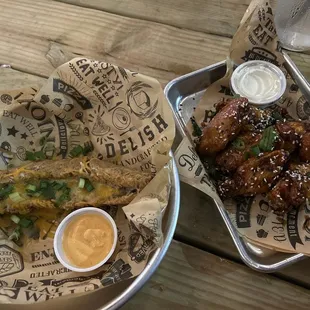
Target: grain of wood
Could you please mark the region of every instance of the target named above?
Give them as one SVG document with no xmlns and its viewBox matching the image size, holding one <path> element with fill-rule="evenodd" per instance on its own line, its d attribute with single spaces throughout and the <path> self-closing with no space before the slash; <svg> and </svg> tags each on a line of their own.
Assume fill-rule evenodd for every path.
<svg viewBox="0 0 310 310">
<path fill-rule="evenodd" d="M 269 275 L 255 272 L 244 266 L 232 262 L 193 247 L 173 241 L 165 257 L 155 273 L 142 289 L 121 309 L 126 310 L 155 310 L 159 309 L 166 310 L 198 310 L 213 309 L 230 310 L 234 309 L 251 310 L 271 310 L 280 309 L 299 310 L 308 309 L 310 295 L 310 291 L 273 277 Z M 99 290 L 83 296 L 78 296 L 70 299 L 70 307 L 74 309 L 85 309 L 92 310 L 99 309 L 114 295 L 112 286 L 103 292 Z M 60 298 L 56 298 L 52 304 L 45 302 L 44 309 L 49 310 L 55 309 L 60 310 L 68 310 L 68 303 L 64 303 Z M 23 306 L 23 309 L 28 310 L 42 309 L 42 303 L 36 303 L 31 305 Z M 2 310 L 17 310 L 16 305 L 1 305 Z M 123 291 L 125 286 L 120 283 Z"/>
<path fill-rule="evenodd" d="M 227 0 L 223 1 L 213 0 L 194 0 L 190 1 L 186 0 L 159 0 L 155 1 L 151 0 L 77 0 L 58 0 L 58 1 L 100 10 L 124 16 L 153 21 L 186 29 L 225 36 L 232 37 L 235 32 L 244 13 L 251 0 Z"/>
<path fill-rule="evenodd" d="M 181 243 L 174 241 L 170 247 L 164 259 L 155 274 L 142 290 L 126 305 L 122 309 L 126 310 L 137 309 L 161 309 L 165 310 L 184 309 L 273 309 L 308 309 L 310 294 L 308 290 L 293 285 L 265 274 L 255 272 L 243 266 Z"/>
<path fill-rule="evenodd" d="M 89 55 L 100 55 L 102 59 L 110 55 L 116 62 L 120 59 L 131 67 L 147 67 L 160 71 L 171 72 L 176 75 L 180 75 L 221 60 L 225 58 L 231 39 L 176 28 L 151 22 L 118 16 L 95 10 L 55 2 L 39 0 L 35 2 L 28 0 L 17 0 L 13 2 L 2 0 L 0 15 L 0 27 L 2 35 L 2 44 L 0 50 L 0 61 L 9 61 L 15 63 L 20 67 L 25 67 L 25 62 L 33 73 L 50 73 L 51 69 L 45 57 L 51 42 L 59 43 L 70 51 L 78 54 Z"/>
<path fill-rule="evenodd" d="M 220 214 L 211 199 L 198 190 L 184 183 L 181 183 L 181 205 L 176 234 L 177 239 L 210 251 L 237 261 L 242 262 L 239 254 L 225 225 Z M 309 266 L 310 262 L 309 258 L 306 259 L 281 270 L 275 274 L 283 278 L 300 284 L 310 289 L 310 270 Z"/>
<path fill-rule="evenodd" d="M 132 0 L 128 1 L 120 0 L 54 0 L 61 2 L 88 8 L 92 8 L 119 15 L 157 22 L 182 28 L 206 33 L 215 34 L 222 36 L 233 37 L 246 10 L 252 0 L 227 0 L 223 1 L 213 0 L 195 0 L 191 1 L 183 0 L 175 0 L 171 1 L 161 0 L 156 1 L 148 0 Z M 307 79 L 310 80 L 310 70 L 305 67 L 305 63 L 309 63 L 310 59 L 310 53 L 306 51 L 304 56 L 296 56 L 299 54 L 291 53 L 292 57 Z"/>
<path fill-rule="evenodd" d="M 15 70 L 10 68 L 0 68 L 0 90 L 15 89 L 34 86 L 39 85 L 37 86 L 42 86 L 46 79 L 41 77 L 21 72 Z"/>
<path fill-rule="evenodd" d="M 172 79 L 176 77 L 174 73 L 167 71 L 129 63 L 125 61 L 119 60 L 113 57 L 92 51 L 84 51 L 81 47 L 76 53 L 76 49 L 69 46 L 48 41 L 38 38 L 32 39 L 22 35 L 15 35 L 13 38 L 8 35 L 5 39 L 6 41 L 5 45 L 0 46 L 0 56 L 1 62 L 9 64 L 17 70 L 30 73 L 44 77 L 48 77 L 52 73 L 56 66 L 61 64 L 75 57 L 80 57 L 81 55 L 116 64 L 124 67 L 153 77 L 159 80 L 164 85 Z M 58 56 L 62 54 L 62 58 Z"/>
<path fill-rule="evenodd" d="M 60 47 L 75 55 L 83 55 L 109 61 L 157 78 L 161 78 L 161 82 L 165 83 L 172 78 L 225 59 L 230 45 L 230 39 L 223 37 L 177 28 L 152 22 L 119 16 L 100 11 L 52 1 L 37 0 L 34 4 L 32 0 L 19 0 L 13 1 L 1 0 L 0 27 L 2 35 L 2 43 L 0 47 L 0 62 L 8 62 L 20 70 L 44 76 L 48 76 L 52 72 L 53 68 L 46 56 L 53 44 L 58 43 Z M 297 55 L 300 64 L 310 75 L 310 65 Z"/>
</svg>

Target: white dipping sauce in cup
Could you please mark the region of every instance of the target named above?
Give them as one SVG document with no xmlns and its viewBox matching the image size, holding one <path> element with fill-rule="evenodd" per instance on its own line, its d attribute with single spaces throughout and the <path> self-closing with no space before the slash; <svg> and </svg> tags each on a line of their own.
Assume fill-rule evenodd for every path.
<svg viewBox="0 0 310 310">
<path fill-rule="evenodd" d="M 286 88 L 286 80 L 282 71 L 276 66 L 268 62 L 262 61 L 248 61 L 237 67 L 233 73 L 231 79 L 231 85 L 233 92 L 240 95 L 240 96 L 248 98 L 249 102 L 261 107 L 265 107 L 277 101 L 283 94 Z"/>
</svg>

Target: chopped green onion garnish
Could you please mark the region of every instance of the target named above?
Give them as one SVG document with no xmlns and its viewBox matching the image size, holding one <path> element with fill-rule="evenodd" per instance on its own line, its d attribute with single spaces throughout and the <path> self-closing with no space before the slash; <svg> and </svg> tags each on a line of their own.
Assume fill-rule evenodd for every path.
<svg viewBox="0 0 310 310">
<path fill-rule="evenodd" d="M 0 190 L 0 199 L 4 199 L 7 198 L 10 193 L 12 193 L 13 189 L 14 191 L 14 186 L 11 184 L 6 184 L 8 185 L 4 185 Z"/>
<path fill-rule="evenodd" d="M 75 147 L 70 151 L 70 155 L 73 157 L 76 157 L 82 154 L 83 152 L 83 147 L 79 145 Z"/>
<path fill-rule="evenodd" d="M 33 161 L 39 160 L 43 160 L 47 158 L 46 157 L 43 151 L 41 150 L 42 151 L 32 152 L 26 151 L 26 160 Z"/>
<path fill-rule="evenodd" d="M 93 151 L 93 146 L 88 145 L 86 146 L 85 146 L 83 150 L 83 154 L 84 156 Z"/>
<path fill-rule="evenodd" d="M 67 195 L 63 194 L 61 195 L 60 195 L 58 199 L 56 201 L 56 206 L 60 206 L 63 202 L 67 200 L 68 196 L 67 198 Z"/>
<path fill-rule="evenodd" d="M 61 189 L 65 186 L 65 183 L 59 183 L 61 182 L 54 181 L 52 184 L 53 188 L 57 191 Z"/>
<path fill-rule="evenodd" d="M 245 148 L 245 142 L 240 138 L 236 138 L 232 143 L 233 147 L 238 150 L 244 150 Z"/>
<path fill-rule="evenodd" d="M 63 190 L 63 193 L 67 195 L 68 197 L 69 198 L 71 190 L 70 188 L 66 186 Z"/>
<path fill-rule="evenodd" d="M 193 135 L 194 137 L 198 137 L 202 135 L 202 131 L 194 118 L 195 117 L 191 117 L 190 119 L 193 127 Z"/>
<path fill-rule="evenodd" d="M 277 111 L 273 111 L 272 113 L 272 117 L 276 120 L 283 121 L 283 118 L 281 114 Z"/>
<path fill-rule="evenodd" d="M 20 230 L 20 226 L 17 226 L 10 236 L 7 238 L 10 240 L 14 240 L 18 241 L 20 237 L 21 233 Z"/>
<path fill-rule="evenodd" d="M 19 223 L 20 226 L 24 228 L 28 228 L 29 226 L 33 224 L 33 222 L 29 219 L 26 218 L 22 218 Z"/>
<path fill-rule="evenodd" d="M 252 149 L 250 149 L 253 155 L 257 157 L 261 152 L 259 147 L 257 145 L 252 147 L 250 148 Z"/>
<path fill-rule="evenodd" d="M 84 188 L 85 184 L 85 179 L 81 178 L 80 177 L 78 187 L 80 188 Z"/>
<path fill-rule="evenodd" d="M 276 140 L 278 137 L 278 135 L 273 126 L 270 126 L 264 130 L 262 138 L 259 143 L 259 148 L 263 151 L 265 152 L 272 151 L 274 147 L 274 144 Z"/>
<path fill-rule="evenodd" d="M 48 188 L 43 188 L 41 191 L 42 196 L 47 199 L 55 199 L 55 193 L 56 195 L 54 188 L 51 186 L 46 187 Z"/>
<path fill-rule="evenodd" d="M 90 191 L 94 190 L 94 187 L 88 179 L 85 179 L 85 183 L 84 187 L 88 192 L 92 192 Z"/>
<path fill-rule="evenodd" d="M 48 182 L 46 181 L 41 180 L 40 183 L 40 189 L 44 189 L 48 187 Z"/>
<path fill-rule="evenodd" d="M 35 192 L 36 190 L 36 186 L 31 184 L 29 184 L 28 186 L 27 184 L 26 190 L 31 192 Z"/>
<path fill-rule="evenodd" d="M 53 157 L 55 153 L 56 149 L 54 145 L 50 143 L 47 143 L 44 147 L 44 151 L 46 158 L 50 159 L 53 158 Z"/>
<path fill-rule="evenodd" d="M 20 218 L 17 216 L 16 215 L 12 215 L 10 218 L 14 223 L 18 224 L 20 222 Z"/>
<path fill-rule="evenodd" d="M 33 152 L 26 151 L 26 160 L 33 161 L 37 160 L 36 159 L 36 158 Z"/>
<path fill-rule="evenodd" d="M 63 191 L 63 192 L 56 201 L 56 206 L 59 206 L 64 202 L 68 200 L 69 200 L 70 196 L 70 191 L 71 191 L 69 187 L 66 186 L 66 187 L 62 189 Z"/>
<path fill-rule="evenodd" d="M 46 157 L 43 151 L 42 150 L 40 151 L 34 153 L 34 154 L 37 159 L 42 160 L 46 159 Z"/>
<path fill-rule="evenodd" d="M 15 202 L 19 202 L 24 200 L 24 198 L 22 198 L 18 192 L 13 192 L 15 193 L 11 193 L 9 196 L 10 199 Z"/>
<path fill-rule="evenodd" d="M 81 155 L 85 155 L 84 156 L 93 151 L 93 146 L 91 142 L 89 143 L 87 143 L 84 147 L 80 145 L 74 147 L 70 152 L 70 156 L 73 157 L 77 157 Z"/>
</svg>

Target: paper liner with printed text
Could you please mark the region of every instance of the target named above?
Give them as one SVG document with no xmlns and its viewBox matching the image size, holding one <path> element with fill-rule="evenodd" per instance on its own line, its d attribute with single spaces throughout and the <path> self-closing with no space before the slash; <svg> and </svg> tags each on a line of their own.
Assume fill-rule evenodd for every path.
<svg viewBox="0 0 310 310">
<path fill-rule="evenodd" d="M 37 241 L 29 240 L 22 248 L 8 240 L 4 232 L 0 230 L 0 303 L 28 303 L 44 301 L 66 295 L 83 293 L 107 286 L 139 275 L 146 265 L 150 254 L 161 246 L 163 238 L 161 227 L 162 217 L 168 202 L 170 190 L 170 176 L 169 153 L 175 134 L 175 127 L 172 113 L 158 81 L 151 78 L 108 63 L 82 58 L 76 58 L 56 69 L 43 86 L 14 90 L 0 90 L 0 169 L 7 169 L 8 164 L 23 165 L 27 151 L 33 152 L 42 150 L 48 158 L 66 158 L 74 147 L 78 145 L 94 147 L 93 156 L 142 171 L 149 171 L 155 175 L 151 182 L 142 190 L 132 203 L 123 208 L 114 206 L 103 208 L 115 219 L 118 230 L 118 240 L 117 249 L 108 263 L 95 271 L 81 274 L 73 272 L 63 267 L 57 260 L 54 254 L 52 237 Z"/>
<path fill-rule="evenodd" d="M 274 3 L 269 1 L 253 0 L 244 16 L 238 29 L 232 40 L 227 65 L 227 71 L 225 76 L 208 87 L 201 100 L 192 113 L 198 125 L 206 120 L 206 110 L 215 110 L 214 105 L 222 98 L 229 98 L 233 96 L 230 86 L 230 79 L 234 66 L 250 60 L 262 60 L 270 62 L 280 67 L 283 71 L 287 79 L 287 88 L 285 94 L 276 104 L 286 108 L 291 116 L 296 119 L 310 120 L 309 104 L 283 66 L 284 60 L 282 55 L 279 51 L 279 45 L 274 24 L 273 15 Z M 225 201 L 225 206 L 228 211 L 232 221 L 240 234 L 249 240 L 269 248 L 284 252 L 303 253 L 310 256 L 310 205 L 304 205 L 292 210 L 286 215 L 280 217 L 271 212 L 271 208 L 266 198 L 262 196 L 257 196 L 253 198 L 246 198 L 241 201 Z M 216 200 L 220 200 L 216 190 L 198 158 L 190 141 L 185 137 L 176 153 L 176 158 L 180 175 L 182 180 L 198 188 Z M 193 134 L 193 127 L 191 122 L 187 124 L 189 136 Z M 194 135 L 191 139 L 195 140 Z"/>
</svg>

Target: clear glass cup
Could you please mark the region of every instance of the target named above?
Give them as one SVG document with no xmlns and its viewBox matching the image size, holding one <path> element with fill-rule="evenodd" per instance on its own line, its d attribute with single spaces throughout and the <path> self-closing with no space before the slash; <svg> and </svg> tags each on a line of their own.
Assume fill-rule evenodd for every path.
<svg viewBox="0 0 310 310">
<path fill-rule="evenodd" d="M 277 0 L 277 3 L 275 13 L 275 23 L 278 36 L 280 41 L 283 48 L 294 51 L 303 51 L 310 50 L 310 0 Z"/>
</svg>

